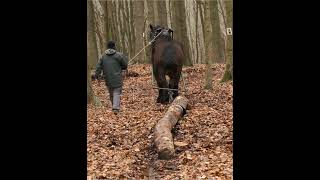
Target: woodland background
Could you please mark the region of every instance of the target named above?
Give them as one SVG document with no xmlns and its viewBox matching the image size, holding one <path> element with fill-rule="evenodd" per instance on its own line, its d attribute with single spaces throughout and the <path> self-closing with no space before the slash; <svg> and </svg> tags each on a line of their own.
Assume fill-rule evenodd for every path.
<svg viewBox="0 0 320 180">
<path fill-rule="evenodd" d="M 150 40 L 148 38 L 149 24 L 168 27 L 174 30 L 174 39 L 183 43 L 187 59 L 185 65 L 190 66 L 194 64 L 202 64 L 227 63 L 226 69 L 227 69 L 226 79 L 231 79 L 232 73 L 232 36 L 227 34 L 226 28 L 232 28 L 232 0 L 162 0 L 102 0 L 89 0 L 87 3 L 87 14 L 88 63 L 89 69 L 93 69 L 99 59 L 103 54 L 106 48 L 106 41 L 111 40 L 116 40 L 118 50 L 122 52 L 130 58 L 136 55 L 141 49 L 147 45 Z M 150 63 L 150 59 L 151 51 L 148 46 L 145 51 L 135 58 L 133 62 L 138 63 Z"/>
</svg>

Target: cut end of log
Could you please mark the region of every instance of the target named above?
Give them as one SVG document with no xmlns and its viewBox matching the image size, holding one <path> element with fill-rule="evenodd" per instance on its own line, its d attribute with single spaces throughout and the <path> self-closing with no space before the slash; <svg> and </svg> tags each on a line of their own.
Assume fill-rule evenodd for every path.
<svg viewBox="0 0 320 180">
<path fill-rule="evenodd" d="M 158 155 L 159 159 L 166 160 L 167 160 L 171 159 L 174 155 L 174 151 L 173 151 L 169 149 L 163 149 L 162 151 L 158 152 Z"/>
</svg>

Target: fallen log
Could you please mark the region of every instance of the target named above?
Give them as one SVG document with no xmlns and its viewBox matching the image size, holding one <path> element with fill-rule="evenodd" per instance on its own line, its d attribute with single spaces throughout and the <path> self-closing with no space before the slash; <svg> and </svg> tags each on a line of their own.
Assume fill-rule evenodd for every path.
<svg viewBox="0 0 320 180">
<path fill-rule="evenodd" d="M 179 119 L 181 117 L 186 113 L 186 109 L 188 104 L 188 99 L 182 96 L 179 96 L 174 99 L 168 110 L 162 119 L 159 120 L 155 127 L 155 138 L 154 140 L 157 152 L 158 152 L 158 157 L 161 159 L 170 159 L 174 154 L 174 146 L 173 139 L 171 131 Z"/>
</svg>

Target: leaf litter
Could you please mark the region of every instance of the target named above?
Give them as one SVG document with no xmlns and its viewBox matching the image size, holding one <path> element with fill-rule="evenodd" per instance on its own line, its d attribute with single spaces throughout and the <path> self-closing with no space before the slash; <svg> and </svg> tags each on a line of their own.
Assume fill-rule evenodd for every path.
<svg viewBox="0 0 320 180">
<path fill-rule="evenodd" d="M 232 102 L 233 86 L 232 81 L 220 84 L 220 80 L 223 76 L 225 65 L 221 64 L 214 64 L 212 81 L 214 90 L 204 90 L 205 65 L 195 65 L 191 67 L 184 67 L 183 72 L 187 89 L 187 93 L 179 93 L 188 97 L 191 108 L 184 117 L 180 119 L 173 130 L 175 146 L 175 157 L 169 160 L 159 160 L 153 142 L 153 129 L 157 122 L 162 118 L 169 106 L 156 103 L 158 93 L 157 89 L 153 89 L 150 65 L 136 65 L 130 66 L 128 75 L 124 80 L 123 93 L 121 97 L 121 112 L 115 116 L 112 111 L 108 93 L 104 81 L 92 81 L 94 93 L 102 101 L 103 107 L 87 106 L 87 175 L 99 179 L 215 179 L 226 180 L 233 179 L 233 112 Z M 179 88 L 183 89 L 182 79 Z"/>
</svg>

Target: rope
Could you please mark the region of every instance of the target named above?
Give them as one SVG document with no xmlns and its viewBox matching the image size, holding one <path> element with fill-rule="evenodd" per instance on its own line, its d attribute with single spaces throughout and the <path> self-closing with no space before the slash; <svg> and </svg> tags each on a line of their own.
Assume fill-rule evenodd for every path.
<svg viewBox="0 0 320 180">
<path fill-rule="evenodd" d="M 153 87 L 153 89 L 163 89 L 171 91 L 178 91 L 178 89 L 165 88 Z"/>
<path fill-rule="evenodd" d="M 151 70 L 152 76 L 152 80 L 151 84 L 153 87 L 153 89 L 163 89 L 171 91 L 178 91 L 178 89 L 164 88 L 155 87 L 154 85 L 153 72 L 152 67 Z M 181 75 L 183 86 L 183 91 L 181 91 L 186 93 L 187 92 L 185 84 L 184 75 L 183 77 L 183 73 L 181 70 Z M 180 78 L 180 80 L 179 83 L 181 80 Z"/>
<path fill-rule="evenodd" d="M 130 64 L 130 62 L 136 58 L 145 48 L 152 44 L 152 42 L 154 42 L 157 37 L 161 34 L 163 30 L 161 30 L 159 34 L 156 36 L 144 47 L 132 58 L 128 61 L 128 64 Z"/>
<path fill-rule="evenodd" d="M 173 92 L 171 91 L 168 92 L 169 96 L 169 103 L 171 104 L 173 101 Z"/>
</svg>

